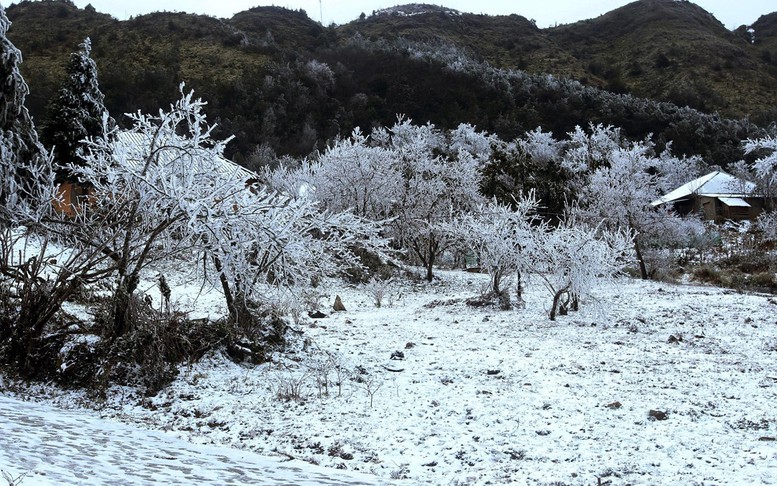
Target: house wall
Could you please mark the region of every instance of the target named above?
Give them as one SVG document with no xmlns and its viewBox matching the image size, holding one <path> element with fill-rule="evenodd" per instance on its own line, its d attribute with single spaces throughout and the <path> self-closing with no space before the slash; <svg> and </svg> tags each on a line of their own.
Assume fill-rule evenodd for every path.
<svg viewBox="0 0 777 486">
<path fill-rule="evenodd" d="M 716 197 L 702 196 L 693 196 L 687 200 L 678 202 L 674 204 L 674 209 L 680 216 L 686 216 L 693 213 L 702 216 L 704 220 L 714 221 L 720 223 L 726 220 L 740 221 L 756 219 L 764 210 L 764 202 L 763 198 L 742 198 L 752 207 L 730 207 L 726 205 Z"/>
<path fill-rule="evenodd" d="M 727 220 L 736 221 L 753 220 L 757 218 L 763 210 L 763 202 L 762 198 L 743 198 L 751 207 L 743 207 L 729 206 L 725 204 L 717 198 L 703 196 L 698 198 L 700 206 L 704 213 L 704 219 L 713 221 L 720 223 Z"/>
<path fill-rule="evenodd" d="M 58 193 L 61 198 L 53 203 L 55 211 L 71 216 L 75 216 L 77 212 L 77 208 L 90 196 L 90 192 L 88 188 L 86 188 L 79 184 L 74 182 L 63 182 L 59 184 Z"/>
</svg>

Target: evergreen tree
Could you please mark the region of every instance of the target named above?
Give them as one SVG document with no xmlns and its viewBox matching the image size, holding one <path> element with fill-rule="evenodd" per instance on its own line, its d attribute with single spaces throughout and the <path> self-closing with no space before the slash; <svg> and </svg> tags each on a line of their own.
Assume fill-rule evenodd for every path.
<svg viewBox="0 0 777 486">
<path fill-rule="evenodd" d="M 104 105 L 104 96 L 99 87 L 96 63 L 90 56 L 91 42 L 88 36 L 80 46 L 81 50 L 71 55 L 67 71 L 67 78 L 52 101 L 49 107 L 49 122 L 45 127 L 42 134 L 44 141 L 54 149 L 54 155 L 61 168 L 69 163 L 84 165 L 84 159 L 80 151 L 84 139 L 88 137 L 103 137 L 106 127 L 102 120 L 107 111 Z M 114 125 L 113 119 L 109 119 L 108 127 Z"/>
<path fill-rule="evenodd" d="M 22 54 L 5 35 L 12 24 L 6 16 L 4 8 L 0 5 L 0 162 L 0 177 L 0 203 L 4 205 L 12 198 L 23 197 L 24 194 L 29 194 L 35 165 L 44 159 L 44 151 L 39 142 L 32 119 L 24 104 L 29 89 L 19 70 L 19 65 L 22 61 Z"/>
</svg>

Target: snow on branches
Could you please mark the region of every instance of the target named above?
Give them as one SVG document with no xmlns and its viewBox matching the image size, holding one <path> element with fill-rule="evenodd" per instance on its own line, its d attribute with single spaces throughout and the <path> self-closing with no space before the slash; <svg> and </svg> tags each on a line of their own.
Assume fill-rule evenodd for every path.
<svg viewBox="0 0 777 486">
<path fill-rule="evenodd" d="M 289 287 L 309 280 L 314 274 L 331 273 L 345 265 L 355 264 L 348 245 L 382 245 L 372 226 L 349 213 L 321 212 L 314 202 L 304 198 L 297 199 L 257 186 L 255 175 L 222 158 L 223 148 L 229 140 L 216 140 L 212 137 L 213 125 L 208 125 L 202 109 L 205 103 L 182 90 L 182 97 L 169 109 L 154 116 L 137 113 L 130 116 L 135 124 L 130 134 L 119 134 L 118 143 L 113 143 L 110 134 L 89 142 L 85 167 L 71 164 L 70 168 L 91 190 L 88 206 L 82 212 L 91 216 L 91 222 L 104 227 L 103 241 L 108 241 L 119 275 L 115 313 L 117 334 L 124 331 L 122 314 L 128 298 L 136 288 L 141 270 L 162 258 L 200 255 L 207 266 L 213 265 L 217 279 L 225 293 L 232 320 L 246 315 L 248 301 L 261 300 L 266 286 Z"/>
<path fill-rule="evenodd" d="M 491 276 L 489 286 L 483 293 L 485 297 L 497 297 L 505 310 L 511 307 L 506 283 L 514 279 L 518 307 L 522 304 L 522 288 L 521 277 L 522 273 L 532 270 L 532 255 L 535 251 L 536 240 L 535 235 L 539 228 L 545 228 L 534 215 L 539 203 L 531 194 L 514 201 L 514 207 L 493 201 L 479 206 L 475 211 L 462 215 L 449 226 L 452 237 L 460 239 L 461 245 L 475 256 L 481 270 L 485 271 Z"/>
<path fill-rule="evenodd" d="M 619 230 L 608 231 L 602 227 L 591 227 L 572 220 L 567 220 L 557 228 L 540 228 L 535 234 L 536 241 L 533 247 L 531 266 L 536 276 L 540 279 L 553 298 L 549 318 L 554 321 L 557 314 L 565 315 L 568 310 L 576 310 L 580 300 L 593 295 L 593 291 L 598 285 L 619 273 L 630 260 L 632 253 L 632 235 L 629 231 Z"/>
</svg>

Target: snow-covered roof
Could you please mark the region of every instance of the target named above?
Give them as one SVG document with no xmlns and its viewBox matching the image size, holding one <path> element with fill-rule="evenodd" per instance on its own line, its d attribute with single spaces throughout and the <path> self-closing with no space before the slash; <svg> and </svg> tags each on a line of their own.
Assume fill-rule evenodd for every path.
<svg viewBox="0 0 777 486">
<path fill-rule="evenodd" d="M 114 147 L 120 147 L 133 153 L 140 148 L 150 146 L 150 141 L 147 135 L 138 132 L 128 131 L 119 131 L 116 135 L 116 139 L 114 142 Z M 232 161 L 223 157 L 218 157 L 218 171 L 225 175 L 231 175 L 238 174 L 247 179 L 257 178 L 256 174 Z M 160 156 L 162 160 L 168 159 L 172 159 L 175 155 L 172 150 L 160 150 Z M 141 159 L 133 162 L 142 163 Z"/>
<path fill-rule="evenodd" d="M 692 195 L 723 198 L 737 198 L 745 204 L 748 204 L 740 198 L 751 196 L 753 191 L 756 187 L 754 183 L 743 180 L 721 171 L 715 171 L 687 183 L 656 200 L 651 203 L 652 207 L 669 202 L 676 202 L 680 200 L 685 199 Z M 742 205 L 733 200 L 731 205 Z"/>
<path fill-rule="evenodd" d="M 734 197 L 719 197 L 718 199 L 726 205 L 730 207 L 752 207 L 746 201 L 740 198 Z"/>
</svg>

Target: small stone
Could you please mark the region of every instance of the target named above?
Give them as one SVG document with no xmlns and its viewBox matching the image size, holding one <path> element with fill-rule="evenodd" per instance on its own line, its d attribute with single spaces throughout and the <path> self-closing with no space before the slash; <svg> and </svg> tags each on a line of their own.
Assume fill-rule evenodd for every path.
<svg viewBox="0 0 777 486">
<path fill-rule="evenodd" d="M 401 351 L 397 351 L 399 350 L 392 352 L 390 358 L 392 360 L 403 360 L 405 357 L 404 353 Z"/>
<path fill-rule="evenodd" d="M 407 342 L 405 346 L 405 349 L 411 349 L 415 347 L 416 345 L 416 344 L 412 342 Z"/>
<path fill-rule="evenodd" d="M 333 309 L 338 312 L 346 311 L 346 309 L 342 302 L 341 297 L 337 295 L 334 302 Z"/>
<path fill-rule="evenodd" d="M 490 369 L 488 370 L 487 371 L 487 375 L 498 375 L 501 371 L 502 370 L 496 369 Z"/>
<path fill-rule="evenodd" d="M 319 319 L 328 317 L 327 315 L 319 311 L 311 311 L 313 312 L 308 312 L 308 316 L 314 319 Z"/>
<path fill-rule="evenodd" d="M 652 420 L 663 421 L 668 419 L 668 415 L 666 412 L 658 410 L 650 410 L 648 414 L 650 420 Z"/>
<path fill-rule="evenodd" d="M 618 409 L 622 407 L 622 405 L 619 401 L 615 401 L 606 405 L 607 408 L 612 409 Z"/>
</svg>

